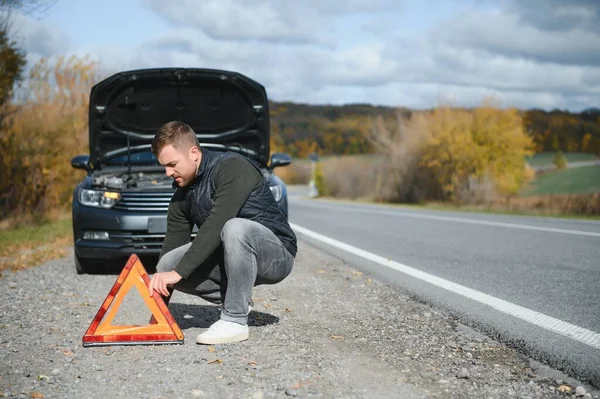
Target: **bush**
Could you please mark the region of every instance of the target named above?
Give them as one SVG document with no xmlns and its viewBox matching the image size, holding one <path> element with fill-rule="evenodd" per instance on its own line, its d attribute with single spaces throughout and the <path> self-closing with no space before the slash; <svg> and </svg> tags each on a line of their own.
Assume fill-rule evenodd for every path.
<svg viewBox="0 0 600 399">
<path fill-rule="evenodd" d="M 58 208 L 67 209 L 71 203 L 72 190 L 84 172 L 74 171 L 70 165 L 70 158 L 76 154 L 88 151 L 88 97 L 91 88 L 99 79 L 95 71 L 95 65 L 87 60 L 73 57 L 68 59 L 60 58 L 56 60 L 43 59 L 33 67 L 11 107 L 10 116 L 2 121 L 0 133 L 0 220 L 19 214 L 20 218 L 30 216 L 36 220 L 44 219 L 48 213 Z"/>
<path fill-rule="evenodd" d="M 285 183 L 289 185 L 300 184 L 308 184 L 311 178 L 311 168 L 310 163 L 296 160 L 291 164 L 284 167 L 280 167 L 275 169 L 274 173 L 282 179 Z"/>
<path fill-rule="evenodd" d="M 369 136 L 380 153 L 386 157 L 389 170 L 388 182 L 396 191 L 395 197 L 402 202 L 416 202 L 422 200 L 452 201 L 458 203 L 469 201 L 489 201 L 497 193 L 506 197 L 516 194 L 526 181 L 524 157 L 532 153 L 533 141 L 524 132 L 522 119 L 517 109 L 499 109 L 486 100 L 482 106 L 471 110 L 441 106 L 429 111 L 415 112 L 408 116 L 398 114 L 396 126 L 391 128 L 385 124 L 381 118 L 376 119 Z"/>
<path fill-rule="evenodd" d="M 556 151 L 555 153 L 553 162 L 557 169 L 562 170 L 562 169 L 566 169 L 568 164 L 565 156 L 562 151 Z"/>
<path fill-rule="evenodd" d="M 492 209 L 515 211 L 516 212 L 531 212 L 542 215 L 586 215 L 593 216 L 600 215 L 600 193 L 582 193 L 580 194 L 560 194 L 518 197 L 512 198 L 509 204 L 496 203 Z"/>
<path fill-rule="evenodd" d="M 341 156 L 339 157 L 330 157 L 321 162 L 322 164 L 321 168 L 323 175 L 324 185 L 327 191 L 327 194 L 334 197 L 352 199 L 367 199 L 376 200 L 376 189 L 378 180 L 381 176 L 379 168 L 380 164 L 380 160 L 371 157 L 359 156 Z"/>
<path fill-rule="evenodd" d="M 326 183 L 325 184 L 325 180 L 322 168 L 321 162 L 316 162 L 315 166 L 314 179 L 315 186 L 317 190 L 318 194 L 318 196 L 327 196 L 329 195 L 329 191 Z"/>
<path fill-rule="evenodd" d="M 394 123 L 388 123 L 380 116 L 373 121 L 373 125 L 368 135 L 369 139 L 381 155 L 381 162 L 377 170 L 376 185 L 374 189 L 377 200 L 387 202 L 420 202 L 425 192 L 436 192 L 436 184 L 431 181 L 429 173 L 419 166 L 419 161 L 423 155 L 423 147 L 426 139 L 425 132 L 425 125 L 426 121 L 423 114 L 416 113 L 406 116 L 398 112 Z"/>
</svg>

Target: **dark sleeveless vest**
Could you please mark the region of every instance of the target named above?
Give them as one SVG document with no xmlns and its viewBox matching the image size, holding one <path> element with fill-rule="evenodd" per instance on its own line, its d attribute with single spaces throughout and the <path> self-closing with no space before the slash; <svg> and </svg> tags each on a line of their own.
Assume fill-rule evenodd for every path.
<svg viewBox="0 0 600 399">
<path fill-rule="evenodd" d="M 297 250 L 297 239 L 283 213 L 277 204 L 266 181 L 263 177 L 258 187 L 252 191 L 249 197 L 239 212 L 237 217 L 243 218 L 255 221 L 270 229 L 282 242 L 286 249 L 295 257 Z M 243 157 L 235 152 L 225 152 L 213 151 L 203 148 L 201 164 L 195 180 L 186 194 L 186 204 L 189 215 L 199 228 L 206 221 L 214 204 L 215 182 L 215 172 L 219 163 L 228 158 L 237 156 Z M 262 171 L 250 160 L 248 167 L 256 167 L 262 177 Z"/>
</svg>

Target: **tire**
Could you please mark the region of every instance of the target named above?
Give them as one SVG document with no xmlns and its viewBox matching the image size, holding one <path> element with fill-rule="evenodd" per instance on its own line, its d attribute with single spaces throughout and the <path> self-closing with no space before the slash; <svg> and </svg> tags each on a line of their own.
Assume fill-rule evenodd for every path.
<svg viewBox="0 0 600 399">
<path fill-rule="evenodd" d="M 102 265 L 97 262 L 88 261 L 83 259 L 78 256 L 76 252 L 74 252 L 74 257 L 75 267 L 77 274 L 81 275 L 82 274 L 96 274 L 100 273 L 104 269 L 103 265 Z"/>
</svg>

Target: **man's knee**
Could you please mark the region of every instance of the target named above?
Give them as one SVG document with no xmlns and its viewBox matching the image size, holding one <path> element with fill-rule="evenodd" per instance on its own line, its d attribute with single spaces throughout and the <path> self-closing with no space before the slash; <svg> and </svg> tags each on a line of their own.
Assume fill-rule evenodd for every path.
<svg viewBox="0 0 600 399">
<path fill-rule="evenodd" d="M 221 232 L 221 239 L 224 245 L 231 244 L 238 242 L 243 242 L 247 240 L 250 235 L 249 233 L 252 227 L 253 222 L 249 220 L 241 218 L 234 218 L 227 221 L 224 226 Z"/>
</svg>

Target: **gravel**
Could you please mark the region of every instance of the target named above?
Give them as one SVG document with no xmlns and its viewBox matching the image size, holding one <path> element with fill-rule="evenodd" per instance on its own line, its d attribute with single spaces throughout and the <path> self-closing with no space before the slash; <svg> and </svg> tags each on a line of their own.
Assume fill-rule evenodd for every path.
<svg viewBox="0 0 600 399">
<path fill-rule="evenodd" d="M 144 345 L 82 348 L 81 339 L 116 279 L 116 275 L 76 276 L 71 256 L 22 271 L 5 274 L 0 282 L 0 393 L 7 397 L 69 398 L 120 397 L 156 398 L 205 397 L 276 398 L 302 397 L 495 398 L 547 398 L 600 397 L 598 390 L 536 363 L 513 350 L 459 323 L 450 315 L 412 299 L 400 291 L 345 265 L 342 261 L 300 241 L 295 269 L 290 277 L 278 285 L 256 287 L 253 295 L 255 307 L 250 316 L 250 340 L 228 345 L 204 346 L 195 344 L 195 336 L 219 317 L 218 307 L 200 299 L 176 292 L 171 300 L 170 309 L 185 335 L 185 345 Z M 136 292 L 130 291 L 114 323 L 145 324 L 150 316 Z"/>
</svg>

